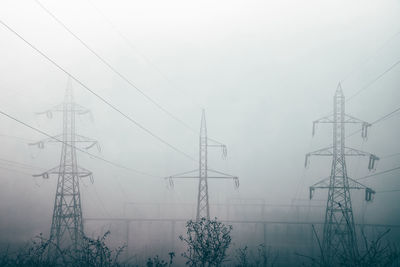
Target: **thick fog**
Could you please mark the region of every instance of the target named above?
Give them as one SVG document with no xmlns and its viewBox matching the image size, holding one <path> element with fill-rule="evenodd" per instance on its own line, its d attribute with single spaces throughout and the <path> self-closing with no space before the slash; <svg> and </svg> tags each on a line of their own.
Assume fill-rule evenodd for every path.
<svg viewBox="0 0 400 267">
<path fill-rule="evenodd" d="M 136 172 L 117 167 L 77 151 L 79 165 L 93 172 L 94 182 L 82 177 L 80 185 L 84 218 L 160 218 L 195 219 L 198 179 L 175 180 L 173 189 L 163 177 L 198 168 L 200 114 L 205 108 L 208 136 L 227 145 L 228 157 L 223 159 L 219 148 L 210 147 L 208 162 L 210 168 L 240 177 L 240 187 L 236 189 L 232 180 L 209 179 L 210 216 L 228 220 L 323 222 L 327 195 L 327 190 L 317 190 L 313 199 L 309 201 L 309 186 L 330 175 L 331 157 L 312 157 L 308 168 L 304 168 L 305 153 L 329 146 L 332 142 L 332 124 L 319 124 L 312 138 L 312 121 L 332 113 L 333 96 L 339 81 L 347 98 L 346 113 L 371 123 L 399 107 L 400 65 L 381 75 L 400 59 L 400 6 L 398 1 L 320 1 L 314 0 L 252 1 L 54 1 L 42 0 L 42 4 L 93 50 L 149 97 L 189 127 L 185 126 L 167 114 L 113 72 L 32 0 L 18 1 L 0 1 L 0 20 L 100 96 L 156 135 L 195 159 L 184 156 L 122 116 L 73 80 L 75 102 L 91 110 L 92 117 L 87 115 L 77 116 L 77 133 L 100 141 L 101 151 L 91 148 L 89 153 L 141 172 Z M 61 144 L 49 143 L 43 149 L 27 145 L 47 137 L 0 114 L 0 240 L 2 246 L 22 244 L 39 233 L 49 235 L 57 181 L 55 174 L 47 179 L 31 176 L 57 166 L 60 162 Z M 63 102 L 68 76 L 39 54 L 4 26 L 0 24 L 0 110 L 50 135 L 62 133 L 62 115 L 55 113 L 52 119 L 37 114 Z M 400 190 L 399 170 L 359 180 L 376 191 L 373 202 L 365 204 L 363 191 L 352 191 L 355 223 L 400 225 L 400 192 L 385 192 L 389 190 Z M 399 166 L 400 155 L 389 156 L 400 152 L 400 137 L 399 117 L 395 116 L 371 126 L 367 141 L 358 133 L 346 139 L 347 146 L 374 153 L 380 158 L 375 173 Z M 177 236 L 184 231 L 184 222 L 176 224 L 176 237 L 171 237 L 169 222 L 130 223 L 131 256 L 158 246 L 167 251 L 182 246 Z M 88 235 L 98 235 L 110 228 L 115 245 L 125 242 L 125 230 L 123 222 L 85 220 L 85 230 Z M 347 167 L 349 176 L 355 179 L 368 175 L 368 157 L 348 158 Z M 250 243 L 257 239 L 256 224 L 237 225 L 236 243 Z M 360 125 L 348 124 L 345 130 L 349 134 L 360 129 Z M 150 233 L 161 229 L 163 233 L 157 237 Z M 174 238 L 177 244 L 167 247 Z M 286 242 L 300 242 L 295 238 Z"/>
</svg>

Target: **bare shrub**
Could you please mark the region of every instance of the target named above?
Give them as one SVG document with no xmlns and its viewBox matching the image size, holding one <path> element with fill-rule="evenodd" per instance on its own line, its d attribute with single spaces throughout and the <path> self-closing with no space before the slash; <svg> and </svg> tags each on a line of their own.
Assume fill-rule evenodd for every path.
<svg viewBox="0 0 400 267">
<path fill-rule="evenodd" d="M 169 262 L 167 262 L 163 260 L 157 255 L 156 256 L 152 258 L 148 258 L 147 263 L 146 261 L 146 266 L 149 267 L 163 267 L 172 266 L 173 262 L 173 258 L 175 257 L 175 253 L 174 252 L 170 252 L 169 255 Z"/>
<path fill-rule="evenodd" d="M 383 239 L 390 231 L 389 229 L 379 235 L 375 240 L 369 241 L 362 230 L 362 235 L 364 246 L 360 251 L 357 248 L 357 254 L 353 256 L 345 251 L 337 251 L 336 262 L 329 262 L 326 258 L 318 236 L 313 225 L 313 231 L 318 242 L 320 252 L 320 256 L 316 258 L 304 255 L 296 254 L 310 260 L 311 266 L 322 267 L 345 267 L 349 266 L 356 267 L 389 267 L 400 266 L 400 250 L 396 246 L 391 244 Z"/>
<path fill-rule="evenodd" d="M 224 261 L 226 261 L 227 254 L 226 253 L 231 243 L 231 235 L 232 225 L 226 225 L 220 222 L 216 218 L 213 220 L 208 220 L 203 218 L 199 221 L 188 221 L 186 225 L 187 233 L 187 237 L 179 236 L 180 240 L 186 243 L 187 251 L 182 254 L 183 257 L 187 259 L 186 264 L 192 266 L 221 266 Z"/>
<path fill-rule="evenodd" d="M 237 267 L 257 267 L 261 266 L 266 267 L 273 267 L 277 261 L 278 255 L 277 253 L 272 253 L 271 249 L 269 247 L 267 248 L 264 244 L 260 244 L 257 248 L 257 254 L 255 255 L 251 252 L 249 253 L 247 245 L 246 247 L 237 249 L 235 257 L 237 262 Z M 249 260 L 252 259 L 254 260 Z"/>
</svg>

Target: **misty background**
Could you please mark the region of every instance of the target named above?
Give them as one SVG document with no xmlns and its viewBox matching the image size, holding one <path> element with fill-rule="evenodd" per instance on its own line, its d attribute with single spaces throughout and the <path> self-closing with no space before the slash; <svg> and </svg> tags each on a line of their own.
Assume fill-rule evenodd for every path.
<svg viewBox="0 0 400 267">
<path fill-rule="evenodd" d="M 155 101 L 190 126 L 195 132 L 183 126 L 164 113 L 111 71 L 46 13 L 32 0 L 20 1 L 2 0 L 0 4 L 0 19 L 45 53 L 73 75 L 145 127 L 194 158 L 198 158 L 198 133 L 202 107 L 206 110 L 208 135 L 228 146 L 228 157 L 224 161 L 218 149 L 209 149 L 209 167 L 240 177 L 240 188 L 236 190 L 231 180 L 209 180 L 211 217 L 227 218 L 225 207 L 216 204 L 266 203 L 268 211 L 260 215 L 260 211 L 237 207 L 237 214 L 230 214 L 231 219 L 273 220 L 323 222 L 327 190 L 317 191 L 313 200 L 308 201 L 308 187 L 330 174 L 331 158 L 312 158 L 309 169 L 304 169 L 304 157 L 306 153 L 329 145 L 332 141 L 331 125 L 319 125 L 315 137 L 311 136 L 312 121 L 329 114 L 332 109 L 332 98 L 340 80 L 345 95 L 348 99 L 400 59 L 400 1 L 294 1 L 121 1 L 40 1 L 80 38 Z M 163 177 L 198 168 L 198 162 L 190 160 L 136 127 L 73 81 L 76 102 L 90 109 L 94 117 L 80 116 L 77 122 L 77 133 L 100 141 L 102 152 L 90 151 L 106 159 L 149 174 L 144 175 L 115 167 L 78 152 L 78 163 L 94 173 L 94 184 L 84 177 L 81 182 L 83 218 L 194 218 L 198 180 L 177 180 L 173 189 L 169 189 Z M 47 144 L 43 150 L 27 144 L 46 137 L 0 115 L 0 237 L 2 245 L 22 243 L 40 233 L 49 234 L 57 179 L 53 176 L 47 180 L 31 176 L 59 165 L 60 144 Z M 0 26 L 0 110 L 53 135 L 62 133 L 62 118 L 59 114 L 50 119 L 35 114 L 62 103 L 68 77 L 5 28 Z M 379 192 L 400 189 L 399 171 L 395 171 L 361 181 L 377 192 L 372 203 L 363 202 L 364 192 L 351 191 L 356 223 L 400 224 L 400 192 Z M 370 123 L 400 106 L 400 66 L 397 66 L 346 103 L 346 112 Z M 399 117 L 395 116 L 371 127 L 367 142 L 358 133 L 346 140 L 348 146 L 373 153 L 381 157 L 376 172 L 397 167 L 400 161 L 400 147 Z M 347 161 L 349 177 L 356 179 L 369 174 L 367 157 Z M 109 222 L 89 223 L 84 228 L 90 234 L 115 226 L 123 242 L 123 230 Z M 129 242 L 158 243 L 163 238 L 138 237 L 136 233 Z M 158 203 L 176 203 L 175 208 L 157 207 Z M 357 130 L 357 126 L 346 125 L 347 134 Z M 297 212 L 296 205 L 303 205 Z"/>
</svg>

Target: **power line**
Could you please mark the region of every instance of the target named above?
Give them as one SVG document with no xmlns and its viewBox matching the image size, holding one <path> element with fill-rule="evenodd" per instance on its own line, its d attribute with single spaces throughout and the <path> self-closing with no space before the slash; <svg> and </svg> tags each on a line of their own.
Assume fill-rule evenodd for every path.
<svg viewBox="0 0 400 267">
<path fill-rule="evenodd" d="M 389 190 L 377 191 L 377 193 L 387 193 L 396 192 L 400 192 L 400 189 L 395 189 L 397 190 Z"/>
<path fill-rule="evenodd" d="M 155 177 L 158 178 L 157 176 L 133 169 L 122 165 L 108 160 L 93 154 L 78 147 L 74 146 L 55 137 L 50 135 L 47 133 L 16 118 L 12 116 L 1 110 L 0 109 L 0 114 L 23 125 L 24 126 L 33 130 L 54 140 L 58 142 L 60 142 L 90 156 L 91 157 L 102 161 L 119 168 L 134 172 L 143 175 L 151 177 Z"/>
<path fill-rule="evenodd" d="M 97 203 L 101 203 L 100 204 L 105 212 L 107 216 L 110 216 L 110 214 L 106 208 L 104 203 L 100 197 L 96 189 L 96 186 L 93 186 L 94 191 L 95 195 L 98 200 Z"/>
<path fill-rule="evenodd" d="M 384 76 L 398 65 L 400 64 L 400 60 L 397 61 L 387 69 L 367 84 L 360 89 L 354 94 L 348 98 L 347 98 L 346 102 L 349 101 L 358 95 L 362 92 L 367 89 L 372 85 L 379 80 Z"/>
<path fill-rule="evenodd" d="M 384 76 L 384 75 L 390 71 L 400 63 L 400 60 L 396 62 L 390 67 L 378 76 L 368 84 L 363 87 L 353 95 L 346 99 L 346 102 L 350 100 L 355 97 L 363 91 L 367 89 L 369 87 L 374 83 Z M 374 56 L 376 54 L 392 41 L 396 36 L 400 34 L 400 31 L 398 31 L 390 38 L 380 47 L 374 52 Z M 340 81 L 341 83 L 347 80 L 357 69 L 358 68 L 355 68 L 351 71 Z M 366 60 L 360 65 L 364 65 L 370 61 L 373 57 L 373 55 Z"/>
<path fill-rule="evenodd" d="M 31 176 L 31 174 L 23 171 L 11 169 L 9 168 L 0 166 L 0 169 L 8 171 L 17 173 L 26 175 Z"/>
<path fill-rule="evenodd" d="M 32 142 L 33 140 L 28 139 L 16 136 L 4 134 L 0 134 L 0 136 L 4 137 L 9 138 L 15 139 L 21 141 L 25 143 L 26 142 Z"/>
<path fill-rule="evenodd" d="M 400 151 L 399 153 L 396 153 L 388 155 L 381 157 L 381 159 L 391 158 L 392 157 L 399 156 L 400 155 Z"/>
<path fill-rule="evenodd" d="M 373 122 L 372 121 L 371 126 L 379 123 L 395 116 L 395 115 L 399 115 L 400 113 L 398 114 L 394 114 L 397 113 L 399 110 L 400 112 L 400 107 L 392 111 L 387 114 L 384 115 L 380 117 Z M 359 129 L 346 136 L 346 138 L 350 137 L 356 134 L 361 131 L 363 130 L 361 129 Z"/>
<path fill-rule="evenodd" d="M 58 18 L 38 0 L 33 0 L 49 15 L 62 27 L 76 39 L 87 49 L 104 64 L 113 72 L 123 80 L 129 85 L 136 90 L 148 100 L 158 108 L 172 118 L 181 124 L 185 127 L 192 131 L 194 131 L 190 126 L 173 114 L 163 107 L 157 102 L 145 93 L 139 88 L 130 80 L 126 77 L 96 52 L 86 43 L 71 30 Z"/>
<path fill-rule="evenodd" d="M 118 34 L 121 38 L 132 50 L 136 52 L 146 61 L 149 66 L 153 67 L 160 76 L 167 81 L 167 83 L 176 90 L 180 91 L 172 81 L 156 66 L 146 55 L 141 52 L 125 34 L 121 32 L 115 24 L 110 20 L 108 16 L 106 16 L 104 12 L 93 3 L 93 1 L 87 0 L 87 1 L 93 8 L 98 13 L 99 13 L 110 27 L 113 30 Z M 194 130 L 193 128 L 189 126 L 190 127 L 186 127 L 191 131 L 196 134 L 198 134 L 198 131 Z M 202 109 L 201 105 L 197 102 L 195 100 L 195 103 L 199 109 Z"/>
<path fill-rule="evenodd" d="M 110 214 L 106 209 L 101 203 L 101 202 L 95 200 L 93 196 L 90 194 L 93 193 L 89 190 L 87 190 L 84 195 L 85 195 L 90 202 L 92 202 L 93 207 L 97 207 L 100 202 L 101 208 L 102 206 L 102 211 L 105 216 L 110 216 Z M 83 181 L 82 183 L 85 189 L 89 188 L 88 187 Z"/>
<path fill-rule="evenodd" d="M 166 145 L 177 152 L 194 161 L 196 161 L 194 158 L 181 150 L 177 148 L 163 139 L 149 130 L 129 116 L 123 112 L 104 98 L 90 88 L 62 67 L 52 59 L 43 52 L 37 48 L 14 30 L 4 22 L 0 19 L 0 23 L 7 29 L 23 41 L 29 46 L 63 72 L 72 78 L 76 82 L 89 92 L 118 113 L 124 117 L 129 121 L 162 143 Z"/>
<path fill-rule="evenodd" d="M 4 161 L 1 163 L 9 165 L 13 166 L 11 165 L 16 165 L 21 168 L 37 170 L 43 170 L 43 168 L 42 168 L 27 164 L 18 162 L 17 161 L 9 160 L 1 158 L 0 157 L 0 161 Z"/>
<path fill-rule="evenodd" d="M 387 114 L 383 116 L 376 120 L 377 121 L 372 122 L 372 124 L 376 124 L 380 122 L 390 118 L 390 116 L 391 118 L 393 114 L 399 111 L 400 111 L 400 107 Z"/>
<path fill-rule="evenodd" d="M 384 43 L 373 52 L 373 54 L 360 64 L 362 68 L 363 65 L 365 65 L 374 57 L 385 47 L 395 39 L 400 33 L 400 30 L 393 35 Z M 359 67 L 355 67 L 345 76 L 344 77 L 341 81 L 342 82 L 346 81 Z"/>
<path fill-rule="evenodd" d="M 361 180 L 376 176 L 387 173 L 400 169 L 400 165 L 399 167 L 397 167 L 390 169 L 379 172 L 369 175 L 356 179 L 357 180 Z"/>
</svg>

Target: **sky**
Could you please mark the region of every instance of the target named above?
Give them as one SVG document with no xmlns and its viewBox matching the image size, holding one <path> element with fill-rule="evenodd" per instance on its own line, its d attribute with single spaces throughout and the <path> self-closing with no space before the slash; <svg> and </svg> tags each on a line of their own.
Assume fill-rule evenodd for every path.
<svg viewBox="0 0 400 267">
<path fill-rule="evenodd" d="M 79 133 L 100 141 L 101 150 L 92 153 L 113 162 L 151 175 L 146 175 L 121 169 L 78 152 L 78 163 L 94 173 L 94 184 L 82 178 L 81 187 L 84 217 L 122 217 L 125 202 L 148 203 L 195 203 L 197 196 L 196 180 L 176 181 L 173 190 L 167 188 L 164 177 L 197 168 L 198 144 L 201 110 L 206 110 L 208 136 L 228 146 L 228 158 L 223 160 L 219 148 L 209 150 L 209 164 L 212 168 L 240 177 L 240 187 L 236 190 L 232 181 L 209 181 L 210 203 L 227 203 L 239 199 L 244 202 L 263 201 L 271 205 L 313 204 L 325 201 L 326 191 L 317 192 L 314 201 L 308 201 L 308 187 L 323 178 L 329 176 L 331 163 L 329 158 L 312 158 L 310 168 L 304 169 L 305 153 L 330 145 L 332 138 L 331 125 L 319 125 L 315 137 L 311 136 L 312 121 L 329 114 L 332 110 L 333 96 L 339 81 L 347 98 L 356 95 L 346 103 L 346 112 L 365 121 L 372 122 L 399 107 L 400 65 L 375 80 L 400 59 L 400 1 L 337 1 L 295 0 L 273 1 L 240 0 L 202 1 L 102 1 L 39 1 L 93 50 L 154 101 L 188 126 L 183 125 L 164 112 L 113 72 L 51 17 L 33 0 L 2 0 L 0 4 L 0 20 L 96 93 L 150 131 L 195 159 L 189 159 L 153 137 L 106 105 L 76 82 L 72 82 L 76 102 L 90 109 L 93 116 L 79 116 L 77 127 Z M 44 180 L 31 175 L 59 165 L 60 145 L 50 143 L 42 150 L 27 144 L 46 137 L 0 114 L 0 235 L 3 242 L 22 241 L 40 232 L 49 232 L 57 177 Z M 0 24 L 0 110 L 51 135 L 57 135 L 62 129 L 62 118 L 58 113 L 51 119 L 35 114 L 62 103 L 68 76 Z M 378 192 L 400 189 L 399 171 L 363 180 L 366 185 L 377 191 L 372 203 L 364 204 L 362 191 L 352 194 L 356 219 L 371 223 L 400 224 L 400 192 Z M 400 156 L 386 157 L 400 152 L 398 115 L 371 127 L 367 141 L 357 134 L 345 140 L 348 146 L 373 153 L 381 157 L 376 172 L 399 166 Z M 348 159 L 347 165 L 350 178 L 358 178 L 369 174 L 367 168 L 368 158 Z M 312 211 L 309 219 L 323 220 L 323 209 Z M 153 215 L 150 211 L 139 216 L 185 216 L 178 211 L 174 214 Z M 348 133 L 358 130 L 359 125 L 348 125 L 346 129 Z M 219 216 L 214 208 L 211 216 Z"/>
</svg>

